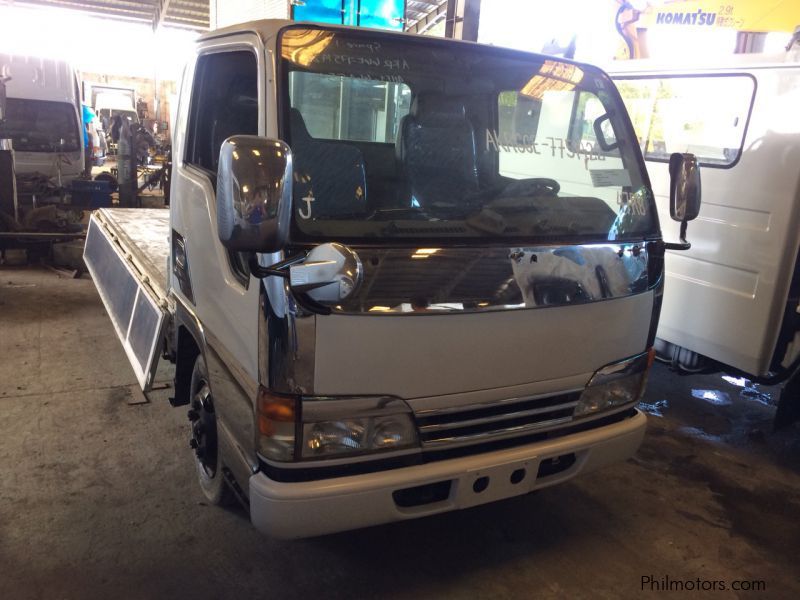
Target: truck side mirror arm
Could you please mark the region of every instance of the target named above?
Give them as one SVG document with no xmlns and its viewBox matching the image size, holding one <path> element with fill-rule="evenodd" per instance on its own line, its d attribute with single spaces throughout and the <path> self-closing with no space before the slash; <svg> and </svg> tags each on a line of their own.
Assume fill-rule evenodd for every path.
<svg viewBox="0 0 800 600">
<path fill-rule="evenodd" d="M 307 252 L 303 251 L 298 254 L 267 267 L 260 265 L 255 254 L 252 254 L 248 262 L 251 274 L 257 278 L 262 279 L 273 275 L 290 281 L 290 267 L 303 262 L 308 256 Z M 308 312 L 317 314 L 326 315 L 331 313 L 331 308 L 315 301 L 306 294 L 295 290 L 293 295 L 298 305 Z"/>
<path fill-rule="evenodd" d="M 316 246 L 307 252 L 303 252 L 269 267 L 260 266 L 253 254 L 249 262 L 252 274 L 257 277 L 277 276 L 286 279 L 299 305 L 312 312 L 319 314 L 330 314 L 330 305 L 338 305 L 354 295 L 358 290 L 364 278 L 364 268 L 358 255 L 353 249 L 335 242 L 328 242 Z"/>
<path fill-rule="evenodd" d="M 686 240 L 687 221 L 682 221 L 681 223 L 679 236 L 680 242 L 664 242 L 664 248 L 668 250 L 674 250 L 683 251 L 691 249 L 691 243 Z"/>
<path fill-rule="evenodd" d="M 308 253 L 304 251 L 298 254 L 283 260 L 268 267 L 265 267 L 259 264 L 256 255 L 252 254 L 249 259 L 248 264 L 251 274 L 260 279 L 270 276 L 277 276 L 285 279 L 289 279 L 289 267 L 302 262 L 306 259 Z"/>
</svg>

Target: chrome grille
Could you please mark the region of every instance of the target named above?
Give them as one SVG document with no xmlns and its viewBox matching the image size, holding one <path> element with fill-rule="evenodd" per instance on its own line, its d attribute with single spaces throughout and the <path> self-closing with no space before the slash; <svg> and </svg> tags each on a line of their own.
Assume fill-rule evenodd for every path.
<svg viewBox="0 0 800 600">
<path fill-rule="evenodd" d="M 471 444 L 509 438 L 559 427 L 572 421 L 574 409 L 578 402 L 582 390 L 577 390 L 560 394 L 540 397 L 517 398 L 497 402 L 465 406 L 454 408 L 419 411 L 415 415 L 423 448 L 436 448 Z"/>
</svg>

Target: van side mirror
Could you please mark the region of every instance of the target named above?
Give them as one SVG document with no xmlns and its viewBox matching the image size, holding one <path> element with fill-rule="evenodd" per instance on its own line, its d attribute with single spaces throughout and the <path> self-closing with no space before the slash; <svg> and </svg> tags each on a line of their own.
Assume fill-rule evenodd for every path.
<svg viewBox="0 0 800 600">
<path fill-rule="evenodd" d="M 687 250 L 692 246 L 686 239 L 686 233 L 688 221 L 693 220 L 699 215 L 701 200 L 701 181 L 699 165 L 695 154 L 685 153 L 673 153 L 670 157 L 669 165 L 670 181 L 670 214 L 672 219 L 681 222 L 679 243 L 665 243 L 665 248 L 673 250 Z"/>
<path fill-rule="evenodd" d="M 226 139 L 222 144 L 219 157 L 216 196 L 218 236 L 223 245 L 232 251 L 251 252 L 275 252 L 283 248 L 288 239 L 291 209 L 292 177 L 292 157 L 290 149 L 284 142 L 255 136 L 238 135 Z"/>
</svg>

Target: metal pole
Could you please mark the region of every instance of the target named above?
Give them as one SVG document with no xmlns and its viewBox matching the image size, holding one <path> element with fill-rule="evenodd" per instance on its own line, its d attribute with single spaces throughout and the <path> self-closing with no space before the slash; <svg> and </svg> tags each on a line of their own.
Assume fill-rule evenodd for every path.
<svg viewBox="0 0 800 600">
<path fill-rule="evenodd" d="M 16 185 L 15 164 L 15 160 L 12 141 L 11 139 L 0 139 L 0 211 L 6 212 L 10 216 L 12 212 L 15 223 L 19 223 L 19 208 Z"/>
<path fill-rule="evenodd" d="M 478 37 L 481 0 L 448 0 L 445 34 L 446 37 L 471 41 L 477 41 Z"/>
<path fill-rule="evenodd" d="M 11 139 L 0 139 L 0 211 L 9 214 L 9 210 L 13 211 L 14 221 L 19 223 L 19 211 L 17 194 L 13 145 Z M 10 80 L 3 67 L 0 71 L 0 123 L 5 122 L 7 105 L 6 98 L 6 81 Z"/>
</svg>

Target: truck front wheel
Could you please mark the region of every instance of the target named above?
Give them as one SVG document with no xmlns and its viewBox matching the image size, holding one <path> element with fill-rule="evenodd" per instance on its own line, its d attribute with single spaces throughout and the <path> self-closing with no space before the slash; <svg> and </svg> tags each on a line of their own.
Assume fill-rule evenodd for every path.
<svg viewBox="0 0 800 600">
<path fill-rule="evenodd" d="M 190 389 L 190 409 L 188 414 L 191 425 L 190 445 L 194 452 L 194 459 L 199 485 L 206 499 L 212 504 L 223 505 L 229 502 L 232 494 L 225 482 L 221 457 L 219 450 L 216 418 L 206 366 L 203 356 L 198 354 L 192 371 Z"/>
</svg>

